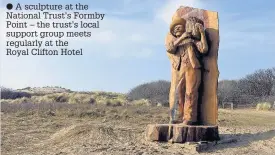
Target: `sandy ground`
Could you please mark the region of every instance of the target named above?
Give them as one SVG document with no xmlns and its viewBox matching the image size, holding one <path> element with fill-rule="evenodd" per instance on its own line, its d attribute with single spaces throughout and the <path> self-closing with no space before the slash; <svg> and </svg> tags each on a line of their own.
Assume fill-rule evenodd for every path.
<svg viewBox="0 0 275 155">
<path fill-rule="evenodd" d="M 168 109 L 165 107 L 140 107 L 136 106 L 124 107 L 100 107 L 92 106 L 78 115 L 69 112 L 37 113 L 27 113 L 21 112 L 13 113 L 1 113 L 1 155 L 14 155 L 18 154 L 23 155 L 91 155 L 95 154 L 104 155 L 135 154 L 139 155 L 160 154 L 172 154 L 176 155 L 187 154 L 199 154 L 186 144 L 177 144 L 150 142 L 144 141 L 144 132 L 147 124 L 152 123 L 168 123 Z M 232 137 L 237 138 L 238 142 L 226 144 L 220 144 L 209 148 L 200 154 L 244 155 L 242 154 L 253 155 L 261 154 L 264 155 L 270 155 L 275 154 L 275 112 L 266 112 L 251 110 L 219 110 L 219 130 L 221 138 L 225 138 Z"/>
</svg>

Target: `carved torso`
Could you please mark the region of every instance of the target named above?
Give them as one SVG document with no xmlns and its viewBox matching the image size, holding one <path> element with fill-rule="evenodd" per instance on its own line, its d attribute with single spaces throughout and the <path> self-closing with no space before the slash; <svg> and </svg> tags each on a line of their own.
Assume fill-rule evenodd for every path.
<svg viewBox="0 0 275 155">
<path fill-rule="evenodd" d="M 175 55 L 179 56 L 181 65 L 181 67 L 187 67 L 191 66 L 188 53 L 187 48 L 187 46 L 185 45 L 181 45 L 183 46 L 179 46 L 177 50 L 177 54 Z"/>
<path fill-rule="evenodd" d="M 174 69 L 178 70 L 182 67 L 190 67 L 192 66 L 191 63 L 193 63 L 193 68 L 195 67 L 198 68 L 200 67 L 200 64 L 198 60 L 196 55 L 197 53 L 197 46 L 199 46 L 199 41 L 193 41 L 195 40 L 188 38 L 190 39 L 185 39 L 180 46 L 179 45 L 174 53 L 175 54 L 167 53 L 170 60 Z M 176 38 L 170 34 L 168 34 L 166 38 L 166 45 L 168 49 L 169 47 Z M 191 51 L 195 52 L 190 54 L 192 54 L 191 57 L 189 52 L 188 54 L 188 48 L 193 48 L 193 50 Z M 191 46 L 193 47 L 190 47 Z"/>
</svg>

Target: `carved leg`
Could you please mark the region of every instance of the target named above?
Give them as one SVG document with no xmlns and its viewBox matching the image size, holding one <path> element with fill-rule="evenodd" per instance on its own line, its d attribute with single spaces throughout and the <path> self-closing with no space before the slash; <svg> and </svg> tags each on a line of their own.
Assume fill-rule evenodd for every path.
<svg viewBox="0 0 275 155">
<path fill-rule="evenodd" d="M 177 123 L 182 122 L 183 110 L 184 95 L 185 89 L 182 89 L 182 87 L 185 88 L 185 77 L 184 77 L 186 69 L 183 68 L 179 71 L 172 69 L 172 75 L 170 91 L 169 97 L 170 111 L 170 123 Z M 180 118 L 177 118 L 177 115 L 176 117 L 178 110 L 179 112 Z"/>
<path fill-rule="evenodd" d="M 201 80 L 201 71 L 198 69 L 194 69 L 190 67 L 186 73 L 186 92 L 184 110 L 184 123 L 187 124 L 191 124 L 191 125 L 197 122 L 197 116 L 198 108 L 197 110 L 198 100 L 198 90 Z"/>
<path fill-rule="evenodd" d="M 171 85 L 170 88 L 169 99 L 170 115 L 170 123 L 175 123 L 175 121 L 176 121 L 174 117 L 175 111 L 177 104 L 178 100 L 177 102 L 176 91 L 177 85 L 179 80 L 178 79 L 178 71 L 173 68 L 171 69 L 172 71 Z"/>
<path fill-rule="evenodd" d="M 184 113 L 184 109 L 185 95 L 185 91 L 186 83 L 185 76 L 183 76 L 179 83 L 178 87 L 178 91 L 179 103 L 178 102 L 179 106 L 179 117 L 178 119 L 181 124 L 183 121 Z"/>
</svg>

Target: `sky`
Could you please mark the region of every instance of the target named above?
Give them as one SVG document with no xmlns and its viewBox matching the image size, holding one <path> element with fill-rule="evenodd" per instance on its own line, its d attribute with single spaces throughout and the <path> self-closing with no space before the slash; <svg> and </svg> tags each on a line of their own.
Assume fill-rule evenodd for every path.
<svg viewBox="0 0 275 155">
<path fill-rule="evenodd" d="M 27 87 L 59 86 L 79 91 L 109 91 L 126 93 L 132 88 L 140 84 L 152 81 L 161 80 L 170 80 L 171 76 L 171 65 L 167 56 L 164 44 L 165 36 L 168 31 L 172 16 L 179 6 L 187 6 L 209 10 L 218 12 L 219 20 L 220 42 L 219 49 L 218 66 L 220 74 L 219 80 L 230 79 L 238 79 L 259 69 L 264 69 L 275 67 L 275 51 L 273 47 L 275 46 L 275 0 L 258 1 L 244 0 L 173 0 L 118 0 L 114 1 L 106 0 L 80 0 L 76 3 L 86 4 L 90 6 L 88 12 L 92 13 L 97 12 L 106 14 L 104 20 L 100 22 L 100 29 L 91 29 L 92 37 L 88 38 L 77 38 L 68 40 L 71 48 L 76 49 L 83 48 L 83 56 L 22 56 L 18 57 L 6 55 L 5 38 L 6 31 L 33 31 L 29 28 L 25 29 L 6 29 L 6 3 L 21 4 L 77 4 L 72 0 L 19 0 L 15 1 L 1 0 L 0 10 L 1 24 L 1 41 L 0 45 L 1 55 L 1 86 L 3 86 L 15 89 Z M 40 31 L 51 31 L 51 29 L 40 29 Z M 28 22 L 37 22 L 29 20 Z"/>
</svg>

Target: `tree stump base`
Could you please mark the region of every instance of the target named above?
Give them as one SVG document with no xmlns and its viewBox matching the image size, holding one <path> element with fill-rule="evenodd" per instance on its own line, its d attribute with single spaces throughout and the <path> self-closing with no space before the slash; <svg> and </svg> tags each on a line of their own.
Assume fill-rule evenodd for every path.
<svg viewBox="0 0 275 155">
<path fill-rule="evenodd" d="M 206 141 L 204 142 L 212 141 L 216 141 L 220 140 L 218 129 L 218 126 L 207 126 L 201 125 L 195 126 L 191 125 L 173 124 L 150 124 L 147 126 L 146 133 L 146 140 L 151 141 L 160 141 L 177 143 L 194 142 L 199 142 Z"/>
</svg>

